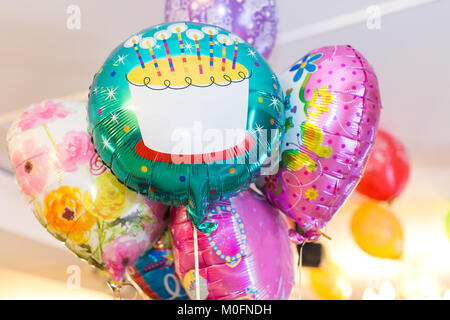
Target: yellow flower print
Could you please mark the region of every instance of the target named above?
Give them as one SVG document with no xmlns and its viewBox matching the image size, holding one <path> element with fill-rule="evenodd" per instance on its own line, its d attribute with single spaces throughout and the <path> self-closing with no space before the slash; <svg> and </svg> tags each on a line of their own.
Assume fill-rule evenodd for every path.
<svg viewBox="0 0 450 320">
<path fill-rule="evenodd" d="M 297 147 L 297 149 L 283 151 L 282 156 L 282 160 L 283 162 L 289 170 L 297 171 L 304 167 L 309 171 L 315 171 L 317 166 L 316 161 L 311 158 L 308 154 L 304 152 L 303 146 L 309 151 L 321 158 L 326 158 L 332 155 L 332 149 L 328 146 L 323 146 L 323 133 L 317 125 L 306 121 L 301 124 L 301 130 L 300 134 L 302 142 L 298 140 L 298 144 L 292 143 L 287 143 L 287 145 L 293 145 Z"/>
<path fill-rule="evenodd" d="M 92 204 L 97 215 L 105 220 L 113 220 L 120 216 L 127 206 L 135 201 L 136 194 L 130 191 L 116 179 L 112 173 L 108 172 L 98 177 L 95 182 L 95 185 L 97 192 Z"/>
<path fill-rule="evenodd" d="M 301 134 L 302 140 L 305 146 L 309 151 L 314 152 L 318 156 L 322 158 L 326 158 L 332 155 L 332 149 L 328 146 L 322 146 L 323 138 L 323 133 L 321 129 L 316 125 L 312 123 L 308 122 L 303 122 L 301 126 Z"/>
<path fill-rule="evenodd" d="M 308 189 L 305 193 L 306 198 L 309 200 L 315 200 L 318 196 L 318 190 L 314 188 L 309 188 L 311 189 Z"/>
<path fill-rule="evenodd" d="M 333 98 L 332 91 L 331 93 L 328 89 L 328 86 L 323 86 L 323 87 L 319 89 L 318 94 L 316 87 L 313 92 L 313 96 L 317 95 L 317 98 L 315 99 L 319 98 L 323 105 L 327 106 L 327 107 L 333 102 Z"/>
<path fill-rule="evenodd" d="M 307 170 L 311 172 L 315 170 L 316 168 L 316 162 L 309 156 L 305 153 L 301 152 L 297 150 L 288 150 L 283 152 L 282 157 L 283 162 L 289 170 L 291 170 L 295 171 L 299 170 L 303 167 L 306 167 Z"/>
<path fill-rule="evenodd" d="M 318 117 L 322 112 L 328 114 L 329 110 L 328 106 L 333 102 L 333 97 L 332 93 L 328 90 L 328 86 L 324 86 L 318 90 L 315 87 L 313 90 L 313 95 L 312 99 L 308 102 L 306 106 L 305 105 L 307 115 L 313 117 Z"/>
<path fill-rule="evenodd" d="M 83 202 L 83 197 L 80 188 L 73 188 L 68 186 L 64 186 L 52 191 L 44 198 L 44 215 L 48 223 L 47 227 L 50 231 L 68 238 L 79 244 L 85 244 L 89 239 L 89 230 L 95 225 L 95 218 Z"/>
</svg>

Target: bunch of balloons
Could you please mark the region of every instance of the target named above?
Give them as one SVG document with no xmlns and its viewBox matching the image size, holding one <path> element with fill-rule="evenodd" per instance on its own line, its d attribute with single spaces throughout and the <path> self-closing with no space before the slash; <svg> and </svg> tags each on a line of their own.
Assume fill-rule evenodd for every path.
<svg viewBox="0 0 450 320">
<path fill-rule="evenodd" d="M 151 299 L 178 299 L 199 297 L 205 299 L 289 299 L 295 284 L 297 253 L 295 244 L 319 239 L 324 227 L 356 186 L 374 143 L 381 107 L 377 79 L 374 71 L 362 54 L 350 46 L 329 46 L 310 51 L 278 77 L 257 50 L 240 36 L 217 26 L 190 22 L 162 23 L 132 35 L 115 49 L 95 75 L 90 88 L 88 104 L 57 100 L 48 100 L 28 108 L 12 126 L 8 135 L 9 149 L 18 183 L 42 225 L 76 254 L 98 268 L 106 271 L 111 280 L 120 285 L 127 274 Z M 255 181 L 259 191 L 247 189 Z M 294 222 L 300 227 L 296 233 Z"/>
<path fill-rule="evenodd" d="M 361 249 L 373 256 L 383 258 L 398 259 L 402 256 L 404 236 L 401 224 L 397 217 L 391 211 L 389 206 L 395 198 L 399 196 L 403 190 L 408 180 L 410 167 L 407 153 L 403 144 L 389 133 L 385 130 L 380 129 L 371 155 L 364 174 L 357 188 L 358 192 L 368 197 L 370 200 L 366 201 L 357 209 L 352 219 L 351 228 L 354 239 Z"/>
</svg>

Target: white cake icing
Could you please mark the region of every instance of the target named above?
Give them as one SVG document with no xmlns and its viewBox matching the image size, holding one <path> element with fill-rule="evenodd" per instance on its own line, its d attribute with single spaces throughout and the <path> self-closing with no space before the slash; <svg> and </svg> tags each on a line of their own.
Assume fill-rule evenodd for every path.
<svg viewBox="0 0 450 320">
<path fill-rule="evenodd" d="M 146 147 L 161 153 L 190 155 L 222 151 L 233 147 L 241 143 L 245 139 L 247 120 L 249 85 L 249 74 L 247 69 L 238 63 L 232 70 L 232 61 L 226 59 L 225 66 L 225 71 L 222 71 L 222 62 L 221 58 L 215 58 L 213 70 L 209 65 L 209 57 L 201 56 L 202 74 L 200 74 L 197 57 L 193 56 L 187 56 L 187 63 L 182 62 L 182 57 L 173 57 L 174 72 L 171 71 L 168 62 L 163 60 L 158 60 L 158 69 L 162 75 L 158 77 L 157 70 L 152 61 L 145 64 L 145 68 L 137 67 L 128 74 L 129 87 L 143 141 Z"/>
</svg>

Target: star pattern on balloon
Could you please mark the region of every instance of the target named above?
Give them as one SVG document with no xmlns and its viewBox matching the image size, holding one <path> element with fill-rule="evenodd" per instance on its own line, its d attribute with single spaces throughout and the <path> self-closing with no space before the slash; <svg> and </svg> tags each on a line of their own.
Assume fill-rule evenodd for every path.
<svg viewBox="0 0 450 320">
<path fill-rule="evenodd" d="M 124 65 L 125 63 L 125 59 L 129 56 L 127 55 L 118 55 L 117 59 L 113 65 L 115 66 L 119 66 L 120 64 Z"/>
<path fill-rule="evenodd" d="M 111 122 L 119 123 L 118 122 L 118 118 L 117 114 L 115 114 L 111 113 Z"/>
<path fill-rule="evenodd" d="M 102 138 L 103 142 L 103 146 L 104 150 L 106 148 L 110 148 L 110 141 L 109 143 L 110 138 L 107 138 L 103 136 Z"/>
<path fill-rule="evenodd" d="M 248 56 L 250 56 L 255 59 L 256 59 L 256 51 L 252 50 L 249 48 L 248 51 Z"/>
<path fill-rule="evenodd" d="M 116 92 L 118 88 L 117 86 L 116 88 L 112 89 L 114 88 L 106 88 L 107 92 L 107 96 L 106 96 L 105 100 L 111 100 L 113 99 L 117 101 L 117 99 L 115 95 L 118 93 Z"/>
<path fill-rule="evenodd" d="M 273 96 L 272 95 L 270 102 L 271 100 L 270 106 L 277 110 L 278 112 L 279 110 L 279 106 L 280 102 L 277 97 Z"/>
</svg>

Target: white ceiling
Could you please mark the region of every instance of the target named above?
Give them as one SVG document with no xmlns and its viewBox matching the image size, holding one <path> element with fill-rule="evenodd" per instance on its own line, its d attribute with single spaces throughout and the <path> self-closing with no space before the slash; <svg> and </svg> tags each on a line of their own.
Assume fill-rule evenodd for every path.
<svg viewBox="0 0 450 320">
<path fill-rule="evenodd" d="M 450 81 L 450 61 L 447 56 L 450 51 L 450 22 L 448 14 L 450 10 L 450 0 L 441 0 L 382 17 L 380 30 L 368 30 L 365 21 L 337 30 L 321 34 L 276 47 L 270 59 L 270 63 L 276 72 L 280 72 L 311 49 L 324 45 L 339 44 L 351 44 L 362 52 L 374 66 L 379 76 L 384 107 L 382 124 L 405 142 L 414 160 L 419 163 L 444 166 L 450 164 L 450 134 L 447 126 L 450 115 L 450 96 L 447 92 Z M 1 112 L 10 111 L 47 98 L 62 96 L 87 89 L 94 74 L 112 49 L 129 35 L 148 26 L 163 22 L 165 0 L 140 1 L 74 0 L 55 1 L 49 0 L 17 0 L 0 3 L 0 37 L 2 44 L 0 64 L 3 76 L 0 80 Z M 308 1 L 278 0 L 280 34 L 360 10 L 364 11 L 370 5 L 381 5 L 399 0 L 382 1 L 376 0 L 354 0 L 340 1 L 338 6 L 334 0 Z M 77 4 L 81 10 L 81 30 L 70 30 L 66 28 L 67 6 Z"/>
</svg>

